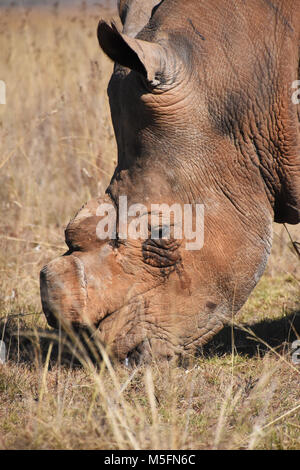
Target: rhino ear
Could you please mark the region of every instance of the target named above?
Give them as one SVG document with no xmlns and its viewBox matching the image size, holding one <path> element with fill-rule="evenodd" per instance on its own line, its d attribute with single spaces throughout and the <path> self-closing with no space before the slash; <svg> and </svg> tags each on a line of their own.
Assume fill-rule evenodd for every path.
<svg viewBox="0 0 300 470">
<path fill-rule="evenodd" d="M 119 32 L 113 23 L 110 27 L 105 21 L 100 21 L 98 28 L 98 38 L 100 46 L 105 53 L 115 62 L 134 71 L 139 73 L 154 87 L 159 85 L 162 81 L 163 72 L 166 62 L 166 52 L 164 48 L 158 44 L 132 38 Z"/>
<path fill-rule="evenodd" d="M 126 19 L 128 11 L 128 1 L 124 0 L 118 0 L 118 9 L 120 18 L 123 25 L 125 24 Z"/>
<path fill-rule="evenodd" d="M 118 5 L 119 15 L 124 28 L 122 32 L 132 37 L 134 37 L 144 28 L 151 18 L 155 12 L 157 7 L 164 1 L 162 0 L 118 0 Z"/>
</svg>

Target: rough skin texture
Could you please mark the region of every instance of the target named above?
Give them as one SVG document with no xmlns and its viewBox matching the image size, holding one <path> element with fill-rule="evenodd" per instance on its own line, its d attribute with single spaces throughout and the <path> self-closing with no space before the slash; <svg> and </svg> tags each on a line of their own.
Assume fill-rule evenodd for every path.
<svg viewBox="0 0 300 470">
<path fill-rule="evenodd" d="M 119 9 L 124 28 L 123 34 L 102 21 L 99 25 L 98 38 L 103 51 L 117 63 L 108 88 L 112 117 L 118 146 L 118 164 L 103 201 L 113 202 L 117 209 L 120 195 L 128 196 L 128 205 L 139 203 L 150 209 L 151 204 L 205 204 L 205 244 L 200 251 L 186 251 L 185 240 L 152 240 L 150 232 L 146 240 L 126 240 L 100 241 L 96 236 L 98 200 L 90 201 L 70 223 L 66 231 L 67 254 L 46 266 L 41 273 L 41 291 L 44 310 L 50 324 L 56 327 L 59 320 L 81 325 L 94 325 L 100 338 L 119 359 L 161 357 L 169 360 L 185 354 L 193 354 L 218 331 L 243 305 L 264 271 L 272 243 L 272 222 L 297 224 L 300 220 L 300 198 L 299 107 L 292 102 L 292 83 L 299 78 L 300 0 L 212 0 L 168 0 L 151 2 L 128 0 L 119 2 Z"/>
</svg>

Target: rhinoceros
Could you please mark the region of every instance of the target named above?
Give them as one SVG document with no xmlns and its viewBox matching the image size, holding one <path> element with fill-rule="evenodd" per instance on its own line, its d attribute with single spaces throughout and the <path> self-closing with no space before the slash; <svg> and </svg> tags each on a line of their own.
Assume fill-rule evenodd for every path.
<svg viewBox="0 0 300 470">
<path fill-rule="evenodd" d="M 113 356 L 120 360 L 150 360 L 154 357 L 169 360 L 193 355 L 206 343 L 241 309 L 264 272 L 271 248 L 273 222 L 295 224 L 300 223 L 300 142 L 299 125 L 300 111 L 297 88 L 300 72 L 300 0 L 120 0 L 119 10 L 124 30 L 100 20 L 98 38 L 102 51 L 116 63 L 108 88 L 112 119 L 118 148 L 118 163 L 105 194 L 88 202 L 67 226 L 65 234 L 68 251 L 41 270 L 41 295 L 43 309 L 50 326 L 57 327 L 60 323 L 92 329 Z M 200 236 L 198 248 L 187 248 L 188 237 L 185 232 L 179 238 L 174 206 L 190 216 L 190 232 Z M 133 226 L 137 227 L 143 217 L 141 237 L 134 236 Z M 154 226 L 148 220 L 154 206 L 157 217 Z M 162 206 L 170 208 L 169 219 L 160 212 Z M 197 210 L 203 208 L 203 217 L 197 221 Z M 125 201 L 129 209 L 126 218 L 123 212 Z M 105 224 L 108 238 L 102 237 Z"/>
</svg>

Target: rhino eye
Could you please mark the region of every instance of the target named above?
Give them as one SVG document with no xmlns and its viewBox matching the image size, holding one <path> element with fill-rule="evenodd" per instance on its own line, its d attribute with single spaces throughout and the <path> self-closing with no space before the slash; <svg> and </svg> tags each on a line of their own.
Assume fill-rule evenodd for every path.
<svg viewBox="0 0 300 470">
<path fill-rule="evenodd" d="M 170 229 L 169 225 L 164 225 L 162 226 L 152 227 L 151 232 L 151 239 L 154 240 L 158 240 L 163 239 L 167 240 L 170 239 Z"/>
<path fill-rule="evenodd" d="M 181 262 L 181 258 L 179 250 L 180 245 L 180 241 L 160 238 L 152 238 L 147 240 L 143 243 L 142 248 L 143 259 L 145 263 L 150 265 L 154 267 L 163 268 L 169 268 L 174 267 L 177 263 Z"/>
</svg>

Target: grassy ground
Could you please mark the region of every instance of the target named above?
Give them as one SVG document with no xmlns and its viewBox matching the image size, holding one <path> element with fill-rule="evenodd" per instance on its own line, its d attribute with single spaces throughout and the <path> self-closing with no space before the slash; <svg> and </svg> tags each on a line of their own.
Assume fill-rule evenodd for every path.
<svg viewBox="0 0 300 470">
<path fill-rule="evenodd" d="M 39 292 L 39 271 L 43 265 L 64 251 L 64 228 L 71 217 L 85 201 L 103 191 L 113 170 L 116 151 L 109 115 L 106 88 L 112 67 L 98 48 L 95 32 L 99 17 L 110 18 L 111 12 L 99 8 L 63 11 L 59 6 L 48 12 L 6 9 L 0 13 L 0 78 L 7 84 L 7 104 L 0 107 L 0 338 L 4 338 L 9 350 L 9 362 L 0 367 L 0 449 L 254 449 L 300 449 L 300 370 L 291 363 L 290 344 L 300 332 L 300 264 L 289 246 L 289 237 L 282 226 L 274 226 L 274 248 L 264 277 L 235 321 L 235 326 L 228 327 L 203 349 L 203 353 L 186 367 L 177 367 L 161 364 L 130 370 L 116 363 L 113 368 L 108 360 L 101 364 L 91 360 L 78 346 L 72 351 L 51 335 L 41 311 Z M 298 227 L 290 229 L 294 237 L 300 239 Z"/>
</svg>

